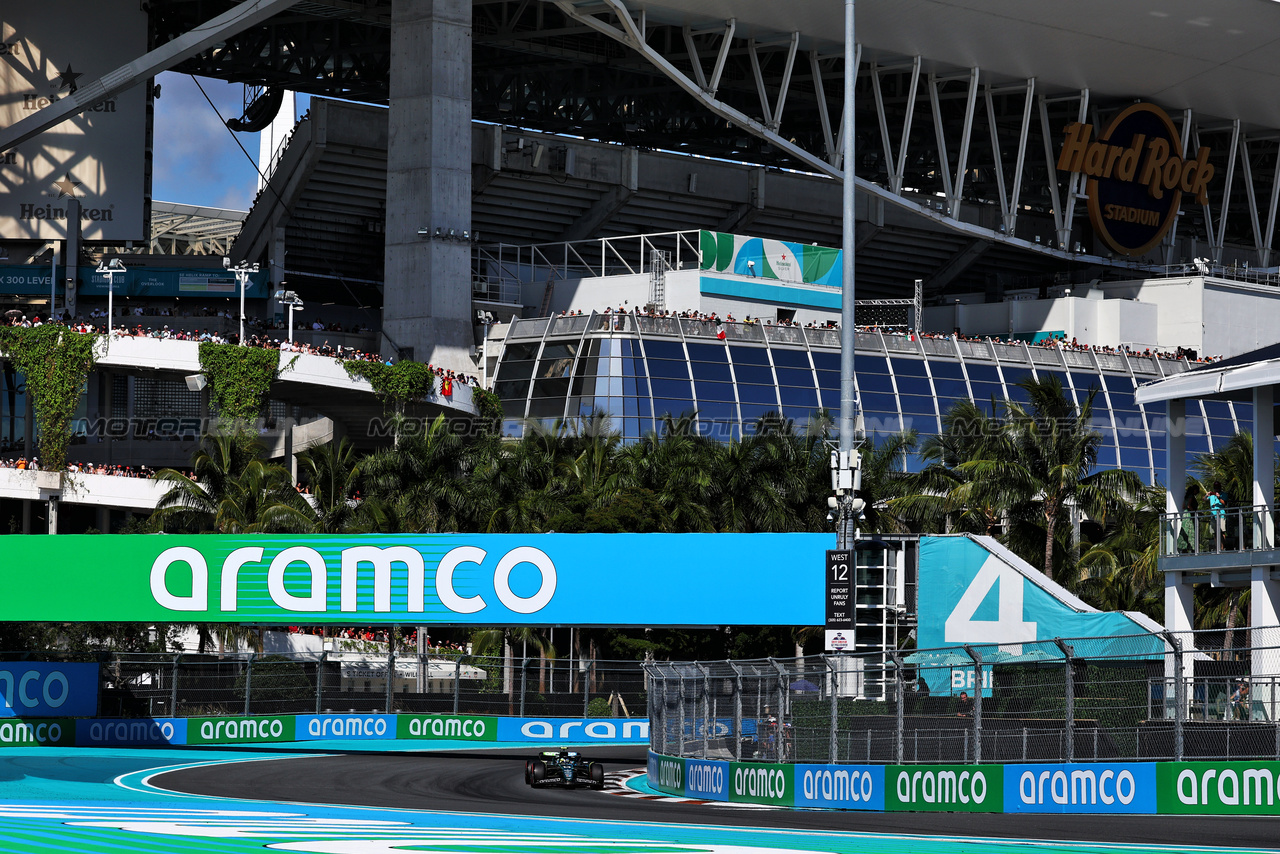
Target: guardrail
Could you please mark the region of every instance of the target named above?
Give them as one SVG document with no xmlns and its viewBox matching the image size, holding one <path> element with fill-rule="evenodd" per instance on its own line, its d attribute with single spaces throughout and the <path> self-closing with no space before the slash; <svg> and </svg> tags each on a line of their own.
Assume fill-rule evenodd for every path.
<svg viewBox="0 0 1280 854">
<path fill-rule="evenodd" d="M 1181 512 L 1161 514 L 1160 556 L 1218 554 L 1275 549 L 1276 511 L 1263 505 L 1227 507 L 1216 510 L 1185 510 Z"/>
</svg>

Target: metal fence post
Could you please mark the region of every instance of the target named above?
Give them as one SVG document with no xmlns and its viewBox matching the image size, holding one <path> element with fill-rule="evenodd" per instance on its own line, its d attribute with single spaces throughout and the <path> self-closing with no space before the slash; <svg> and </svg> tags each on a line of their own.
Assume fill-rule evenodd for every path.
<svg viewBox="0 0 1280 854">
<path fill-rule="evenodd" d="M 527 657 L 521 659 L 520 672 L 520 691 L 519 716 L 523 718 L 525 713 L 527 670 L 530 661 Z"/>
<path fill-rule="evenodd" d="M 658 673 L 661 681 L 660 706 L 659 714 L 661 721 L 661 744 L 659 752 L 665 755 L 667 751 L 667 731 L 669 722 L 667 710 L 667 678 L 659 666 Z"/>
<path fill-rule="evenodd" d="M 743 685 L 742 672 L 734 662 L 728 661 L 729 665 L 735 673 L 734 706 L 734 726 L 733 731 L 735 743 L 734 750 L 734 757 L 737 762 L 742 760 L 742 697 Z"/>
<path fill-rule="evenodd" d="M 246 665 L 245 680 L 245 692 L 244 717 L 250 717 L 251 699 L 252 677 L 254 653 L 249 653 Z"/>
<path fill-rule="evenodd" d="M 1184 724 L 1186 713 L 1186 688 L 1184 680 L 1184 665 L 1182 653 L 1182 645 L 1179 639 L 1170 631 L 1163 631 L 1162 635 L 1171 648 L 1173 657 L 1174 689 L 1175 712 L 1174 717 L 1174 759 L 1179 762 L 1183 761 L 1185 748 L 1184 739 Z"/>
<path fill-rule="evenodd" d="M 963 647 L 975 664 L 975 688 L 973 702 L 973 730 L 975 742 L 974 755 L 974 764 L 981 764 L 982 758 L 982 698 L 983 686 L 982 655 L 969 644 Z"/>
<path fill-rule="evenodd" d="M 588 717 L 590 694 L 590 683 L 595 673 L 596 662 L 594 658 L 588 661 L 587 666 L 582 672 L 583 680 L 583 699 L 582 714 L 583 718 Z"/>
<path fill-rule="evenodd" d="M 836 762 L 838 723 L 838 682 L 839 672 L 827 655 L 823 654 L 821 659 L 830 671 L 829 676 L 830 726 L 828 752 L 828 762 Z"/>
<path fill-rule="evenodd" d="M 1065 660 L 1064 666 L 1065 726 L 1065 762 L 1070 763 L 1074 761 L 1074 744 L 1075 738 L 1074 713 L 1074 683 L 1073 660 L 1073 648 L 1064 642 L 1061 638 L 1055 637 L 1053 641 L 1063 653 Z"/>
<path fill-rule="evenodd" d="M 895 746 L 896 764 L 904 764 L 904 732 L 905 672 L 901 656 L 897 651 L 891 651 L 890 655 L 895 671 L 895 699 L 896 711 Z"/>
<path fill-rule="evenodd" d="M 324 650 L 317 662 L 316 680 L 315 714 L 320 715 L 322 712 L 322 699 L 324 676 L 324 668 L 328 653 L 328 651 Z"/>
<path fill-rule="evenodd" d="M 461 678 L 460 673 L 463 661 L 466 656 L 460 655 L 455 659 L 455 672 L 453 706 L 453 714 L 460 714 L 460 700 Z M 426 665 L 428 669 L 428 680 L 429 678 L 429 660 Z"/>
<path fill-rule="evenodd" d="M 678 703 L 677 756 L 684 756 L 685 695 L 684 686 L 684 675 L 682 671 L 677 670 Z"/>
<path fill-rule="evenodd" d="M 709 670 L 699 662 L 694 663 L 703 672 L 702 734 L 702 750 L 700 758 L 707 758 L 709 751 L 709 741 L 711 724 L 710 709 L 710 677 Z"/>
<path fill-rule="evenodd" d="M 174 655 L 172 667 L 171 676 L 170 707 L 169 712 L 170 716 L 177 716 L 178 712 L 177 708 L 178 698 L 178 686 L 180 663 L 182 657 L 181 653 Z"/>
<path fill-rule="evenodd" d="M 385 713 L 390 715 L 392 711 L 395 671 L 395 664 L 394 635 L 390 635 L 388 643 L 387 678 L 385 705 Z"/>
</svg>

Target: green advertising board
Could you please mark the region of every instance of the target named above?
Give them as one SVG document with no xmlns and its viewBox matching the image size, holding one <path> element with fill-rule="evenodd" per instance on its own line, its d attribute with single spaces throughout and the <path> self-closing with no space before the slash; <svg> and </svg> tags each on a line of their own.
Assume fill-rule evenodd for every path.
<svg viewBox="0 0 1280 854">
<path fill-rule="evenodd" d="M 229 744 L 295 741 L 296 719 L 291 715 L 276 716 L 191 718 L 187 721 L 187 744 Z"/>
<path fill-rule="evenodd" d="M 885 807 L 887 811 L 1003 812 L 1003 766 L 989 765 L 919 765 L 915 766 L 887 766 L 885 774 Z"/>
<path fill-rule="evenodd" d="M 794 766 L 789 764 L 730 762 L 730 772 L 729 801 L 790 806 L 794 805 L 793 783 L 794 779 Z"/>
<path fill-rule="evenodd" d="M 1157 763 L 1156 771 L 1158 812 L 1162 814 L 1260 814 L 1273 815 L 1280 811 L 1280 794 L 1276 791 L 1280 783 L 1280 762 L 1269 761 Z"/>
<path fill-rule="evenodd" d="M 74 745 L 76 729 L 74 720 L 70 718 L 40 719 L 6 718 L 0 721 L 0 747 L 46 746 L 55 747 Z"/>
<path fill-rule="evenodd" d="M 492 742 L 497 740 L 498 719 L 492 716 L 426 715 L 402 715 L 397 716 L 396 735 L 397 739 L 421 739 L 434 740 L 439 739 L 481 741 Z"/>
</svg>

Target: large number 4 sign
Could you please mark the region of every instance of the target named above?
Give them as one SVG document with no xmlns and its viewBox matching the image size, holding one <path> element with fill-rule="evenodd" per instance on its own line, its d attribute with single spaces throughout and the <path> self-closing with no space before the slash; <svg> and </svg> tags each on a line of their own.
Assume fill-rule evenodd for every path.
<svg viewBox="0 0 1280 854">
<path fill-rule="evenodd" d="M 1037 623 L 1023 620 L 1024 591 L 1025 577 L 995 555 L 991 555 L 984 562 L 945 621 L 944 636 L 947 643 L 977 643 L 1018 645 L 1016 649 L 1007 650 L 1015 654 L 1021 654 L 1021 643 L 1037 641 Z M 999 584 L 997 620 L 974 620 L 973 618 L 993 587 Z"/>
</svg>

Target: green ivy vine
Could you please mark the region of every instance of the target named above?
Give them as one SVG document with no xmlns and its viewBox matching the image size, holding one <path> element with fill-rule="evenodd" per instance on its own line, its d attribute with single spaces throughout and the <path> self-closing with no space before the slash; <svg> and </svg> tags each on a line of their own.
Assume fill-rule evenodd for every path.
<svg viewBox="0 0 1280 854">
<path fill-rule="evenodd" d="M 201 369 L 207 380 L 212 404 L 220 417 L 234 423 L 246 423 L 256 419 L 265 404 L 271 384 L 277 377 L 279 365 L 279 350 L 204 342 L 199 345 L 199 358 Z"/>
<path fill-rule="evenodd" d="M 433 391 L 435 376 L 427 365 L 409 360 L 403 360 L 393 365 L 383 363 L 357 360 L 345 360 L 342 365 L 351 378 L 364 378 L 369 382 L 378 398 L 397 412 L 402 412 L 405 404 L 422 398 Z"/>
<path fill-rule="evenodd" d="M 71 436 L 71 422 L 88 376 L 94 365 L 96 337 L 89 334 L 82 334 L 54 324 L 45 324 L 37 327 L 0 327 L 0 349 L 12 362 L 16 370 L 25 375 L 29 398 L 39 430 L 39 452 L 44 470 L 60 471 L 65 467 L 67 447 Z"/>
<path fill-rule="evenodd" d="M 476 386 L 472 388 L 472 396 L 475 403 L 478 418 L 484 423 L 490 425 L 495 429 L 499 429 L 504 416 L 500 397 L 495 393 Z"/>
</svg>

